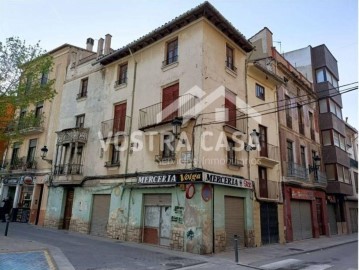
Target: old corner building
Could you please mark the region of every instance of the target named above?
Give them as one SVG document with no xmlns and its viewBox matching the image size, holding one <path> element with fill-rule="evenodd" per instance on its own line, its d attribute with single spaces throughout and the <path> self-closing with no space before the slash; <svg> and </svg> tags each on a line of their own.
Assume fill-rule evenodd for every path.
<svg viewBox="0 0 359 270">
<path fill-rule="evenodd" d="M 289 242 L 309 238 L 355 232 L 357 228 L 357 130 L 343 120 L 341 114 L 342 102 L 340 96 L 332 96 L 330 89 L 338 87 L 338 70 L 336 61 L 324 45 L 306 48 L 282 54 L 273 46 L 272 33 L 266 26 L 248 40 L 236 29 L 209 3 L 205 2 L 131 43 L 117 50 L 111 49 L 111 35 L 100 38 L 94 52 L 94 39 L 88 37 L 85 50 L 66 44 L 49 52 L 54 55 L 55 69 L 50 78 L 56 76 L 56 96 L 54 101 L 34 105 L 35 110 L 43 110 L 44 123 L 27 131 L 24 143 L 12 142 L 5 155 L 8 161 L 2 161 L 0 198 L 12 196 L 21 220 L 43 226 L 123 240 L 165 246 L 190 253 L 207 254 L 232 249 L 234 236 L 238 236 L 240 247 L 255 247 L 267 244 Z M 45 144 L 49 150 L 45 159 L 40 157 L 40 150 Z M 319 157 L 321 166 L 314 166 Z"/>
</svg>

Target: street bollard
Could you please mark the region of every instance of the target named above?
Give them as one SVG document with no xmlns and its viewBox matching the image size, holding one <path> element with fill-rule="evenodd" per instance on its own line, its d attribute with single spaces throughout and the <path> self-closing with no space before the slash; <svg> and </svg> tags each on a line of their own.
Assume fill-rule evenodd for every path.
<svg viewBox="0 0 359 270">
<path fill-rule="evenodd" d="M 236 235 L 234 235 L 234 242 L 235 258 L 235 262 L 238 263 L 238 236 Z"/>
<path fill-rule="evenodd" d="M 3 235 L 7 236 L 10 219 L 10 216 L 7 214 L 5 214 L 6 224 L 5 230 L 5 234 Z"/>
</svg>

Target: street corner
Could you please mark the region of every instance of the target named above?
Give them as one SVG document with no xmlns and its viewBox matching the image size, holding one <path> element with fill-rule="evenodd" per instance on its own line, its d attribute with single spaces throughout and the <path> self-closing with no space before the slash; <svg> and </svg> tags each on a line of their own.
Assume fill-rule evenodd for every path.
<svg viewBox="0 0 359 270">
<path fill-rule="evenodd" d="M 56 270 L 57 268 L 55 265 L 51 256 L 47 250 L 39 250 L 37 251 L 15 252 L 10 252 L 0 253 L 0 270 L 21 270 L 25 269 L 30 270 Z"/>
</svg>

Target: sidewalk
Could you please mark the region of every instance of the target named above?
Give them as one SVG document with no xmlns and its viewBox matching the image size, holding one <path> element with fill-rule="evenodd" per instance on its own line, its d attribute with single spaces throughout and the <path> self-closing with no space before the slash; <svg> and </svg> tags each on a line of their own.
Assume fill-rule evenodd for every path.
<svg viewBox="0 0 359 270">
<path fill-rule="evenodd" d="M 247 248 L 239 250 L 239 263 L 242 265 L 254 265 L 258 262 L 276 258 L 280 258 L 314 251 L 328 248 L 358 241 L 358 235 L 356 232 L 355 234 L 343 235 L 337 235 L 329 237 L 314 238 L 310 239 L 283 244 L 273 244 L 255 248 Z M 234 263 L 235 257 L 234 250 L 230 250 L 232 251 L 228 251 L 216 254 L 208 255 L 213 258 L 232 260 Z"/>
</svg>

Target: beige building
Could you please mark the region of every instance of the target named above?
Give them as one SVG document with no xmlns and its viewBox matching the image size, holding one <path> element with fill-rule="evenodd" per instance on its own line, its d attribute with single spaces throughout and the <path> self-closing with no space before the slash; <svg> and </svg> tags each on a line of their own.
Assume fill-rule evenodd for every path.
<svg viewBox="0 0 359 270">
<path fill-rule="evenodd" d="M 52 101 L 46 101 L 34 104 L 25 109 L 18 110 L 16 114 L 25 114 L 30 112 L 34 113 L 36 117 L 35 121 L 24 126 L 17 124 L 16 125 L 23 137 L 21 141 L 12 141 L 6 152 L 5 161 L 2 165 L 1 174 L 1 184 L 0 199 L 10 197 L 13 201 L 13 210 L 12 215 L 13 221 L 28 222 L 39 225 L 43 224 L 47 204 L 48 190 L 48 186 L 51 181 L 51 159 L 41 159 L 41 149 L 46 145 L 48 150 L 48 157 L 51 157 L 55 148 L 56 136 L 54 132 L 58 128 L 59 118 L 58 118 L 62 93 L 63 84 L 66 74 L 67 67 L 75 61 L 74 54 L 83 57 L 89 54 L 89 51 L 67 44 L 65 44 L 47 53 L 53 57 L 53 70 L 48 74 L 44 74 L 41 79 L 41 83 L 45 83 L 49 80 L 55 79 L 54 87 L 57 93 Z"/>
</svg>

